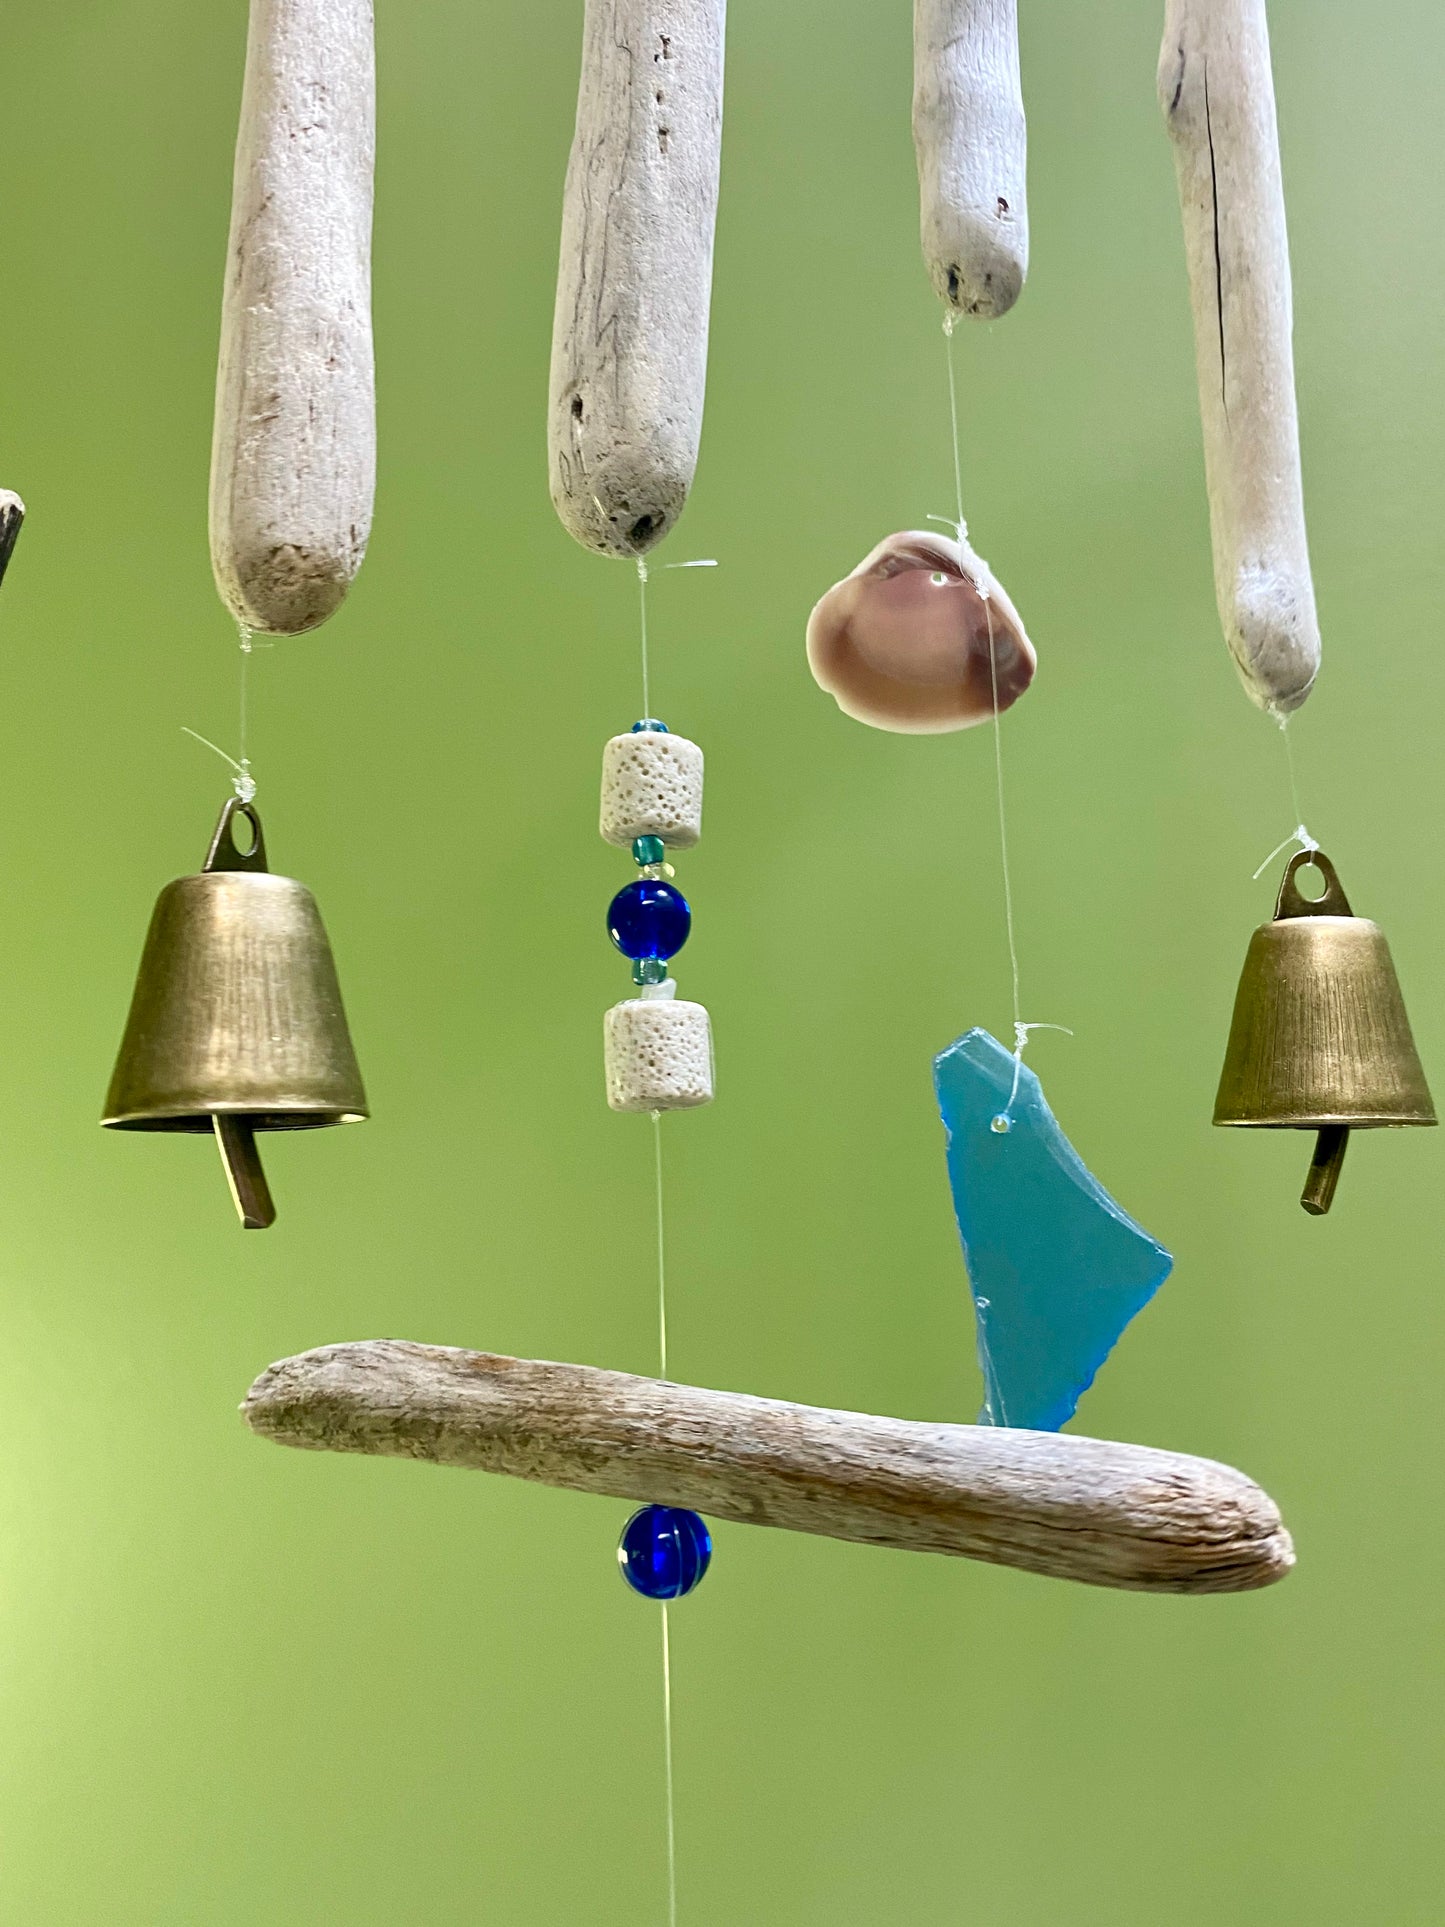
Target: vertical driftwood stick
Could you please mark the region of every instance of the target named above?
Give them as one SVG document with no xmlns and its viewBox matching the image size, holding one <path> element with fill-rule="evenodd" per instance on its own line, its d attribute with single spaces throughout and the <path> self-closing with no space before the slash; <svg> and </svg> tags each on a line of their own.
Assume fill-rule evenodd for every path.
<svg viewBox="0 0 1445 1927">
<path fill-rule="evenodd" d="M 324 621 L 341 603 L 365 553 L 372 512 L 375 463 L 374 371 L 370 307 L 370 254 L 374 144 L 374 54 L 372 0 L 251 0 L 247 63 L 236 162 L 217 389 L 211 483 L 211 550 L 218 591 L 240 624 L 270 634 L 298 634 Z"/>
<path fill-rule="evenodd" d="M 25 514 L 25 505 L 19 496 L 10 490 L 0 489 L 0 583 L 3 580 L 21 530 Z"/>
<path fill-rule="evenodd" d="M 703 413 L 714 232 L 720 166 L 725 0 L 587 0 L 576 130 L 566 177 L 550 383 L 549 462 L 552 498 L 563 524 L 580 543 L 606 556 L 639 556 L 667 534 L 682 510 L 695 470 Z"/>
<path fill-rule="evenodd" d="M 936 293 L 956 311 L 986 318 L 1000 316 L 1016 302 L 1027 273 L 1026 130 L 1020 78 L 1016 0 L 915 0 L 913 129 L 920 185 L 922 250 Z"/>
<path fill-rule="evenodd" d="M 1261 707 L 1283 715 L 1302 704 L 1320 668 L 1320 641 L 1305 529 L 1292 353 L 1291 282 L 1265 0 L 1169 0 L 1159 71 L 1160 100 L 1175 150 L 1194 327 L 1218 607 L 1225 638 L 1249 696 Z"/>
</svg>

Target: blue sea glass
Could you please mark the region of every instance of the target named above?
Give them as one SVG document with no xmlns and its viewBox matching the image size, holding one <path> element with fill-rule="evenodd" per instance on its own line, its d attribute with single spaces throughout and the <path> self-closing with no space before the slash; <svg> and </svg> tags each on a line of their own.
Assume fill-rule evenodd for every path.
<svg viewBox="0 0 1445 1927">
<path fill-rule="evenodd" d="M 683 894 L 665 881 L 639 878 L 618 890 L 608 909 L 608 927 L 612 940 L 627 958 L 670 959 L 686 944 L 691 924 L 691 910 Z"/>
<path fill-rule="evenodd" d="M 706 1574 L 712 1555 L 711 1537 L 703 1518 L 689 1510 L 650 1504 L 634 1514 L 625 1526 L 618 1548 L 618 1560 L 623 1577 L 634 1590 L 650 1598 L 666 1601 L 691 1593 Z"/>
<path fill-rule="evenodd" d="M 949 1180 L 976 1312 L 977 1343 L 987 1399 L 979 1422 L 1052 1432 L 1066 1423 L 1122 1332 L 1168 1277 L 1172 1256 L 1127 1215 L 1089 1172 L 1057 1125 L 1036 1076 L 986 1030 L 972 1029 L 934 1059 L 935 1089 L 946 1130 Z"/>
</svg>

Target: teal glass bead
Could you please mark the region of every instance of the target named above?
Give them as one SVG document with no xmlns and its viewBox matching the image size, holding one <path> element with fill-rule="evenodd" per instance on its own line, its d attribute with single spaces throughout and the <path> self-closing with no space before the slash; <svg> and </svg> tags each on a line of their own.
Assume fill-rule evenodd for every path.
<svg viewBox="0 0 1445 1927">
<path fill-rule="evenodd" d="M 663 839 L 654 835 L 645 835 L 635 839 L 632 845 L 632 855 L 639 866 L 661 863 L 664 859 L 666 847 Z"/>
<path fill-rule="evenodd" d="M 666 723 L 654 718 L 644 718 L 634 723 L 631 727 L 631 733 L 651 732 L 656 733 L 669 733 Z"/>
<path fill-rule="evenodd" d="M 635 984 L 645 986 L 660 984 L 666 980 L 668 973 L 668 966 L 665 960 L 657 958 L 640 958 L 632 962 L 632 977 Z"/>
</svg>

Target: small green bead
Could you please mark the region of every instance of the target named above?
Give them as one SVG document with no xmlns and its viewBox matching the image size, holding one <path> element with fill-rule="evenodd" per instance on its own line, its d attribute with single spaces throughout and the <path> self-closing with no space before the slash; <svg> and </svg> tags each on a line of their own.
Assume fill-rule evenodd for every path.
<svg viewBox="0 0 1445 1927">
<path fill-rule="evenodd" d="M 665 844 L 662 838 L 653 835 L 646 835 L 635 839 L 632 845 L 632 854 L 638 865 L 647 865 L 661 862 L 665 855 Z"/>
<path fill-rule="evenodd" d="M 668 966 L 665 960 L 657 958 L 640 958 L 633 961 L 632 968 L 632 975 L 634 983 L 640 986 L 648 986 L 660 984 L 666 980 L 668 973 Z"/>
</svg>

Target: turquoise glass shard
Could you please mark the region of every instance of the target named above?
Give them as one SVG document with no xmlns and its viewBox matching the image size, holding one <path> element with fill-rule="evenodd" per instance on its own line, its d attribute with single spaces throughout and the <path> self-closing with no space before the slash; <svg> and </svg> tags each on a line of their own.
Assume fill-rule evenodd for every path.
<svg viewBox="0 0 1445 1927">
<path fill-rule="evenodd" d="M 978 1352 L 987 1394 L 980 1422 L 1055 1431 L 1067 1422 L 1122 1332 L 1170 1274 L 1172 1255 L 1128 1217 L 1085 1167 L 1050 1112 L 1038 1078 L 986 1030 L 973 1029 L 939 1054 L 934 1063 L 935 1087 L 948 1138 L 947 1167 L 976 1312 Z M 994 1127 L 1007 1111 L 1007 1131 Z"/>
</svg>

